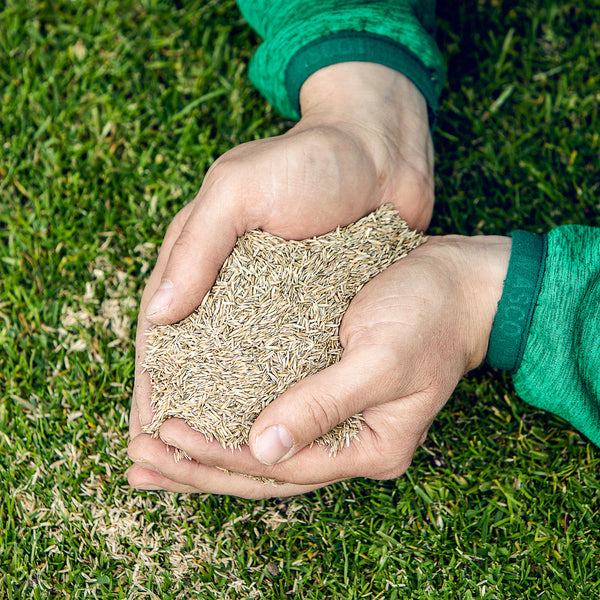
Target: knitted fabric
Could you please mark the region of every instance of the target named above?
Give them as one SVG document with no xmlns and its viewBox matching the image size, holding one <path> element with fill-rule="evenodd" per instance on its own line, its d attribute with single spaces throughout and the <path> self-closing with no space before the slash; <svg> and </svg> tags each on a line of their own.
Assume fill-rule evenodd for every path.
<svg viewBox="0 0 600 600">
<path fill-rule="evenodd" d="M 502 295 L 492 327 L 486 360 L 491 366 L 513 372 L 519 369 L 525 348 L 533 314 L 543 278 L 547 248 L 547 236 L 542 236 L 518 230 L 511 234 L 512 240 L 511 254 Z"/>
<path fill-rule="evenodd" d="M 557 414 L 569 422 L 600 447 L 600 229 L 581 226 L 563 226 L 548 233 L 548 247 L 544 273 L 521 365 L 514 376 L 515 389 L 523 399 L 533 405 Z"/>
<path fill-rule="evenodd" d="M 238 4 L 245 18 L 264 40 L 251 61 L 249 74 L 252 81 L 274 107 L 287 117 L 298 119 L 300 115 L 299 93 L 302 83 L 314 72 L 327 65 L 354 60 L 380 63 L 402 72 L 420 89 L 428 103 L 431 124 L 434 120 L 445 73 L 441 54 L 435 42 L 435 0 L 376 0 L 367 2 L 358 0 L 309 2 L 297 0 L 238 0 Z"/>
</svg>

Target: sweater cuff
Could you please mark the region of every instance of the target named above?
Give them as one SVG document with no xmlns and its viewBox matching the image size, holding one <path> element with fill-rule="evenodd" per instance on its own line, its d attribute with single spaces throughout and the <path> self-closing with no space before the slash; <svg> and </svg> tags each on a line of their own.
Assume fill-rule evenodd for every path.
<svg viewBox="0 0 600 600">
<path fill-rule="evenodd" d="M 421 62 L 400 44 L 389 38 L 367 32 L 346 31 L 337 33 L 312 41 L 294 54 L 288 64 L 285 77 L 285 86 L 293 108 L 296 113 L 300 114 L 300 89 L 308 77 L 321 68 L 339 63 L 353 61 L 377 63 L 391 68 L 405 75 L 419 90 L 427 102 L 430 129 L 433 131 L 438 112 L 438 93 L 436 87 L 440 84 L 435 73 L 430 73 Z"/>
<path fill-rule="evenodd" d="M 537 299 L 539 294 L 544 272 L 547 250 L 547 236 L 517 230 L 511 234 L 512 240 L 511 254 L 503 291 L 492 327 L 486 361 L 493 367 L 516 372 L 521 364 Z"/>
<path fill-rule="evenodd" d="M 263 41 L 250 62 L 249 77 L 269 102 L 284 116 L 299 119 L 298 103 L 299 89 L 306 78 L 321 67 L 340 62 L 356 61 L 381 63 L 397 69 L 412 80 L 427 99 L 432 126 L 445 75 L 443 59 L 435 40 L 435 0 L 355 0 L 345 3 L 334 0 L 324 0 L 320 2 L 303 2 L 299 0 L 237 0 L 243 15 L 262 37 Z M 330 51 L 337 56 L 326 56 Z M 292 59 L 295 64 L 289 68 Z"/>
</svg>

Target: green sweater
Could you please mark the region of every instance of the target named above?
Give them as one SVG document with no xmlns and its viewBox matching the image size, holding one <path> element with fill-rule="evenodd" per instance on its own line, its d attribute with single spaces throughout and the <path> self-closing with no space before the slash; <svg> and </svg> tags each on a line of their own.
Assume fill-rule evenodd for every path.
<svg viewBox="0 0 600 600">
<path fill-rule="evenodd" d="M 562 226 L 543 236 L 520 232 L 513 232 L 513 246 L 504 288 L 491 334 L 487 360 L 491 365 L 513 371 L 516 390 L 523 399 L 533 405 L 553 412 L 571 423 L 600 447 L 600 229 L 582 226 Z"/>
<path fill-rule="evenodd" d="M 600 263 L 600 230 L 576 226 L 558 227 L 545 237 L 515 231 L 509 268 L 491 335 L 487 360 L 491 365 L 513 371 L 516 390 L 529 403 L 560 415 L 575 426 L 596 444 L 600 445 Z M 242 14 L 264 39 L 250 64 L 250 78 L 271 104 L 287 117 L 299 118 L 299 92 L 304 81 L 315 71 L 328 65 L 348 61 L 376 62 L 403 72 L 419 88 L 428 103 L 430 124 L 433 128 L 444 77 L 443 60 L 435 42 L 435 0 L 359 0 L 309 2 L 296 0 L 238 0 Z"/>
<path fill-rule="evenodd" d="M 238 0 L 238 4 L 245 18 L 264 40 L 250 63 L 250 78 L 271 104 L 285 116 L 298 120 L 300 112 L 299 94 L 302 84 L 312 73 L 328 65 L 350 61 L 375 62 L 395 69 L 407 76 L 419 89 L 427 101 L 432 128 L 437 114 L 438 100 L 445 78 L 443 60 L 435 41 L 435 0 L 374 0 L 370 1 L 336 0 L 307 1 L 303 0 Z"/>
</svg>

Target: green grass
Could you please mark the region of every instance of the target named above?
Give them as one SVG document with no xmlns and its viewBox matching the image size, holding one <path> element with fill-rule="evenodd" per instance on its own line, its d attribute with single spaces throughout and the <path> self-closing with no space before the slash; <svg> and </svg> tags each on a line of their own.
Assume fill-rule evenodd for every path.
<svg viewBox="0 0 600 600">
<path fill-rule="evenodd" d="M 258 41 L 230 1 L 0 1 L 0 598 L 408 598 L 413 599 L 600 598 L 599 451 L 560 419 L 527 406 L 516 397 L 508 375 L 484 368 L 462 381 L 406 476 L 389 482 L 351 481 L 292 500 L 256 502 L 210 496 L 192 497 L 130 491 L 125 482 L 127 414 L 133 379 L 132 331 L 140 293 L 171 215 L 195 194 L 207 167 L 233 144 L 278 133 L 289 125 L 271 111 L 246 79 L 247 63 Z M 539 232 L 564 223 L 600 224 L 599 159 L 600 11 L 597 2 L 440 2 L 439 39 L 448 61 L 449 75 L 435 138 L 437 158 L 437 203 L 432 233 L 504 233 L 520 226 Z"/>
</svg>

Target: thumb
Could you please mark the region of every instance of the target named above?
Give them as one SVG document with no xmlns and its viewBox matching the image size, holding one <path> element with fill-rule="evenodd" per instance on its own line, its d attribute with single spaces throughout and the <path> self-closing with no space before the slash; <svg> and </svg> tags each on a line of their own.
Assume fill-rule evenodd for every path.
<svg viewBox="0 0 600 600">
<path fill-rule="evenodd" d="M 341 361 L 316 374 L 307 377 L 282 394 L 262 411 L 252 426 L 249 437 L 249 446 L 255 457 L 263 464 L 272 465 L 286 460 L 346 419 L 372 406 L 393 400 L 401 394 L 398 390 L 398 377 L 392 375 L 397 369 L 391 369 L 388 361 L 374 361 L 372 349 L 367 350 L 344 354 Z"/>
<path fill-rule="evenodd" d="M 202 300 L 213 284 L 223 263 L 234 247 L 238 236 L 238 224 L 240 213 L 212 203 L 197 201 L 183 216 L 177 215 L 167 232 L 157 263 L 163 265 L 160 283 L 145 308 L 145 313 L 148 320 L 156 324 L 172 323 L 183 319 L 199 306 Z"/>
</svg>

